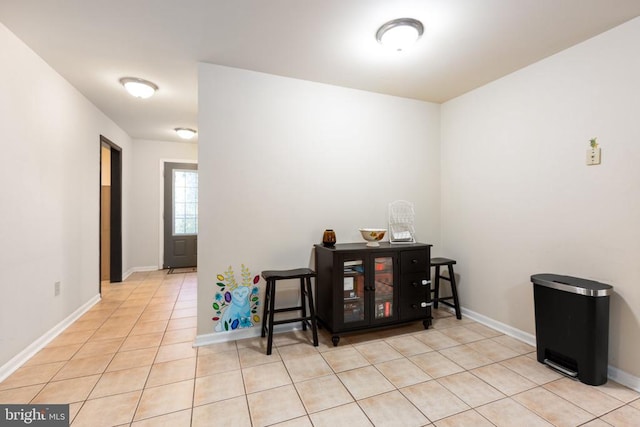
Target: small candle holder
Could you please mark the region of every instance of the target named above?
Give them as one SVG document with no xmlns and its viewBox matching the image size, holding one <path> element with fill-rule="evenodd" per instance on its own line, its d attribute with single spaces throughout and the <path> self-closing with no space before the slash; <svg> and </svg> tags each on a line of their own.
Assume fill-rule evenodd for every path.
<svg viewBox="0 0 640 427">
<path fill-rule="evenodd" d="M 323 234 L 323 238 L 322 240 L 323 246 L 328 247 L 334 247 L 336 242 L 336 236 L 334 230 L 330 229 L 326 229 Z"/>
</svg>

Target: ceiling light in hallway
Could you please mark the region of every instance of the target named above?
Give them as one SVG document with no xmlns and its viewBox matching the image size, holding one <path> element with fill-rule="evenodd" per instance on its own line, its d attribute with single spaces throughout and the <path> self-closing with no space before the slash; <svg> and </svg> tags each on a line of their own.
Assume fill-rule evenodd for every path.
<svg viewBox="0 0 640 427">
<path fill-rule="evenodd" d="M 384 24 L 379 28 L 376 34 L 377 41 L 383 45 L 398 51 L 401 51 L 407 48 L 416 42 L 422 35 L 424 31 L 424 25 L 419 21 L 412 18 L 397 18 Z"/>
<path fill-rule="evenodd" d="M 181 139 L 191 139 L 195 136 L 197 132 L 195 130 L 188 128 L 174 128 L 175 131 Z"/>
<path fill-rule="evenodd" d="M 138 98 L 143 98 L 143 99 L 151 97 L 158 89 L 157 85 L 149 81 L 140 78 L 130 77 L 120 78 L 120 82 L 131 95 Z"/>
</svg>

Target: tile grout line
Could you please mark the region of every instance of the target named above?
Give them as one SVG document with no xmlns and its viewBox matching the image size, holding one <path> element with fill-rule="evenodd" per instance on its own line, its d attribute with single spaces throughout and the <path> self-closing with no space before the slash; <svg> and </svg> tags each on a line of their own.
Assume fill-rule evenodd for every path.
<svg viewBox="0 0 640 427">
<path fill-rule="evenodd" d="M 166 331 L 166 326 L 163 335 L 161 339 L 155 354 L 153 362 L 152 362 L 143 385 L 141 391 L 134 409 L 132 412 L 131 419 L 129 423 L 131 426 L 135 421 L 135 417 L 140 407 L 140 404 L 144 395 L 145 390 L 147 389 L 147 385 L 153 369 L 153 366 L 159 352 L 159 347 L 160 347 Z M 155 291 L 153 295 L 145 307 L 145 308 L 149 306 L 151 300 L 156 294 L 162 285 L 160 285 Z M 127 338 L 132 335 L 129 334 L 123 343 L 123 345 Z M 174 306 L 175 308 L 175 301 Z M 173 307 L 172 310 L 173 313 Z M 143 312 L 144 314 L 144 309 Z M 139 322 L 139 317 L 138 320 Z M 168 321 L 167 324 L 168 326 Z"/>
<path fill-rule="evenodd" d="M 146 308 L 150 304 L 150 300 L 154 297 L 151 297 L 140 314 L 137 317 L 135 322 L 133 326 L 126 336 L 123 339 L 121 343 L 113 357 L 103 373 L 96 383 L 83 403 L 76 413 L 76 418 L 78 414 L 79 415 L 87 401 L 90 400 L 89 398 L 97 385 L 104 376 L 106 371 L 122 348 L 124 344 L 131 335 L 131 333 L 140 320 L 140 319 Z M 140 395 L 138 396 L 136 404 L 131 416 L 130 424 L 134 422 L 135 413 L 137 412 L 140 403 L 142 399 L 147 382 L 151 372 L 152 367 L 150 367 L 145 380 L 145 383 L 140 391 Z M 118 307 L 109 317 L 110 318 L 116 313 L 117 309 L 121 308 L 123 304 L 126 302 L 136 288 L 137 289 L 140 285 L 144 283 L 144 280 L 137 284 L 127 298 Z M 122 394 L 130 393 L 130 391 L 115 394 L 102 397 L 107 397 Z M 105 321 L 103 324 L 107 322 Z"/>
<path fill-rule="evenodd" d="M 145 391 L 152 388 L 164 386 L 168 384 L 162 384 L 158 386 L 151 387 L 147 387 L 148 382 L 152 372 L 162 345 L 165 336 L 174 311 L 181 292 L 183 288 L 185 278 L 184 274 L 180 274 L 181 279 L 178 291 L 172 306 L 171 313 L 163 331 L 161 339 L 152 362 L 139 398 L 136 407 L 133 412 L 130 424 L 144 420 L 151 420 L 155 418 L 182 411 L 183 410 L 179 410 L 150 417 L 135 421 L 135 417 L 140 407 Z M 193 413 L 195 394 L 195 388 L 197 371 L 198 355 L 199 349 L 196 349 L 196 365 L 194 369 L 192 398 L 190 411 L 191 413 L 191 421 L 193 418 Z M 157 292 L 162 286 L 162 283 L 153 295 L 155 296 Z M 165 362 L 159 362 L 158 364 L 163 363 L 167 363 Z"/>
</svg>

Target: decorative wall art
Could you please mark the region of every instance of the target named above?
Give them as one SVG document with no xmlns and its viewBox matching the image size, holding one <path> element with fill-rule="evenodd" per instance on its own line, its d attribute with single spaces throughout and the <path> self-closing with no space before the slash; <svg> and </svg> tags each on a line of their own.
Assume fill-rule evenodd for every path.
<svg viewBox="0 0 640 427">
<path fill-rule="evenodd" d="M 257 285 L 260 279 L 259 274 L 252 278 L 249 269 L 242 263 L 241 268 L 242 280 L 240 284 L 237 283 L 232 266 L 228 267 L 224 274 L 218 274 L 216 284 L 217 288 L 212 305 L 216 315 L 211 319 L 216 323 L 214 329 L 217 332 L 233 330 L 241 328 L 249 328 L 260 322 L 260 316 L 258 315 L 259 297 L 259 289 Z"/>
</svg>

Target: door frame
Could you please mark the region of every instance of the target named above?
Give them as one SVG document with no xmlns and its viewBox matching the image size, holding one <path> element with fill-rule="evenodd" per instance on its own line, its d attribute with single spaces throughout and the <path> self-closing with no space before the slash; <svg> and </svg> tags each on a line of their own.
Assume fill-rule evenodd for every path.
<svg viewBox="0 0 640 427">
<path fill-rule="evenodd" d="M 100 134 L 99 147 L 99 161 L 100 165 L 99 170 L 99 195 L 101 191 L 102 182 L 102 147 L 106 146 L 110 149 L 111 157 L 111 176 L 110 231 L 110 283 L 118 282 L 122 282 L 122 148 L 112 142 L 107 138 Z M 102 219 L 102 210 L 100 204 L 100 197 L 98 197 L 99 201 L 99 216 L 98 223 L 99 245 L 99 256 L 98 260 L 99 266 L 99 290 L 101 294 L 101 271 L 102 239 L 100 231 L 100 226 Z"/>
<path fill-rule="evenodd" d="M 162 270 L 164 263 L 164 193 L 164 175 L 165 163 L 177 163 L 198 164 L 198 160 L 190 159 L 187 160 L 183 159 L 159 159 L 159 211 L 159 243 L 158 264 L 158 268 Z"/>
</svg>

